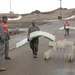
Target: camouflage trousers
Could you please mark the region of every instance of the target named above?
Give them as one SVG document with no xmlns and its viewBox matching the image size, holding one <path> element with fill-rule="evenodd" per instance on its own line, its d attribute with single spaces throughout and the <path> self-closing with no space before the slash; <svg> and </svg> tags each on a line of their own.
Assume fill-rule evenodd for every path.
<svg viewBox="0 0 75 75">
<path fill-rule="evenodd" d="M 5 44 L 2 44 L 0 40 L 0 66 L 3 62 L 3 60 L 5 49 Z"/>
<path fill-rule="evenodd" d="M 30 47 L 32 50 L 34 55 L 37 55 L 38 50 L 38 46 L 39 42 L 38 38 L 36 38 L 30 41 Z"/>
<path fill-rule="evenodd" d="M 65 29 L 65 35 L 68 35 L 69 37 L 69 29 Z"/>
<path fill-rule="evenodd" d="M 5 57 L 8 57 L 9 49 L 9 40 L 5 40 Z"/>
</svg>

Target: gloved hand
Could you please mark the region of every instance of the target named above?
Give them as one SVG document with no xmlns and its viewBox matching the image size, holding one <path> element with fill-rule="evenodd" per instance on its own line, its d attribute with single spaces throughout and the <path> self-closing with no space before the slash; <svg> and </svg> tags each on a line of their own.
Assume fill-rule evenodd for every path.
<svg viewBox="0 0 75 75">
<path fill-rule="evenodd" d="M 30 41 L 28 37 L 27 40 L 28 41 Z"/>
<path fill-rule="evenodd" d="M 30 38 L 29 40 L 30 36 L 31 35 L 27 35 L 27 41 L 30 41 Z"/>
<path fill-rule="evenodd" d="M 10 40 L 10 38 L 9 34 L 5 34 L 5 40 Z"/>
<path fill-rule="evenodd" d="M 7 34 L 8 40 L 10 40 L 10 36 L 11 35 Z"/>
</svg>

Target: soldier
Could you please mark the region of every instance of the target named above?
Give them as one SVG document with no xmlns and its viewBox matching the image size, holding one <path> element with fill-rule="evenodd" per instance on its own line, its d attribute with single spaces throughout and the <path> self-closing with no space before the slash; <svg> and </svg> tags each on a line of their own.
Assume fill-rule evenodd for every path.
<svg viewBox="0 0 75 75">
<path fill-rule="evenodd" d="M 69 28 L 65 28 L 66 26 L 70 26 L 70 24 L 67 20 L 64 25 L 65 32 L 66 33 L 64 34 L 69 36 Z"/>
<path fill-rule="evenodd" d="M 34 20 L 33 19 L 31 23 L 33 24 L 29 26 L 28 31 L 28 38 L 27 39 L 30 43 L 30 47 L 32 50 L 34 57 L 35 59 L 37 57 L 38 47 L 39 41 L 39 37 L 37 37 L 33 39 L 30 41 L 30 33 L 34 32 L 35 31 L 40 31 L 39 27 L 36 25 L 36 21 Z"/>
<path fill-rule="evenodd" d="M 1 23 L 1 19 L 0 21 L 0 71 L 5 71 L 7 69 L 3 67 L 2 66 L 3 60 L 5 49 L 5 37 L 3 28 Z"/>
<path fill-rule="evenodd" d="M 8 30 L 7 19 L 8 19 L 7 16 L 3 16 L 2 19 L 2 25 L 4 30 L 5 38 L 5 59 L 11 60 L 9 59 L 12 59 L 8 56 L 9 50 L 9 42 L 10 38 Z"/>
</svg>

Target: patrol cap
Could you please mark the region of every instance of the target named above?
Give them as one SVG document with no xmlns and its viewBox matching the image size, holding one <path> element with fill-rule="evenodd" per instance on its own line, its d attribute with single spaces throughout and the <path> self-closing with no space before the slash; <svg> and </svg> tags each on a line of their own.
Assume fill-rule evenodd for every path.
<svg viewBox="0 0 75 75">
<path fill-rule="evenodd" d="M 36 22 L 35 18 L 30 21 L 32 22 Z"/>
</svg>

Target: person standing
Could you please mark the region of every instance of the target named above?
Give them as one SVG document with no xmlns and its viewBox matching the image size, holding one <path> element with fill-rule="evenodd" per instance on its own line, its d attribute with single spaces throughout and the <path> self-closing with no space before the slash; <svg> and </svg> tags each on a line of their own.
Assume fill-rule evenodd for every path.
<svg viewBox="0 0 75 75">
<path fill-rule="evenodd" d="M 8 56 L 9 50 L 9 42 L 10 38 L 8 29 L 7 20 L 8 20 L 7 16 L 4 15 L 2 18 L 2 22 L 1 22 L 4 30 L 5 38 L 5 59 L 11 60 L 9 59 L 12 59 Z"/>
<path fill-rule="evenodd" d="M 28 32 L 27 39 L 30 43 L 30 47 L 32 50 L 32 52 L 34 56 L 34 58 L 37 58 L 38 47 L 39 41 L 39 37 L 33 38 L 30 42 L 30 33 L 37 31 L 40 31 L 40 28 L 36 25 L 36 21 L 34 20 L 32 20 L 31 24 L 28 29 Z"/>
<path fill-rule="evenodd" d="M 4 30 L 1 23 L 1 19 L 0 22 L 0 71 L 5 71 L 7 69 L 3 67 L 2 66 L 4 58 L 5 48 L 5 39 Z"/>
<path fill-rule="evenodd" d="M 70 24 L 67 20 L 64 24 L 65 34 L 66 35 L 70 36 L 69 35 L 69 28 L 66 28 L 66 26 L 70 26 Z"/>
</svg>

